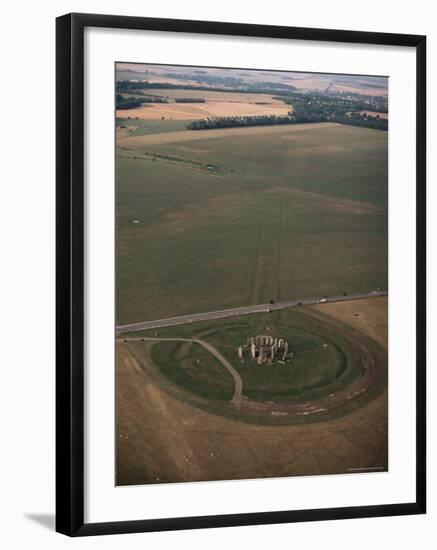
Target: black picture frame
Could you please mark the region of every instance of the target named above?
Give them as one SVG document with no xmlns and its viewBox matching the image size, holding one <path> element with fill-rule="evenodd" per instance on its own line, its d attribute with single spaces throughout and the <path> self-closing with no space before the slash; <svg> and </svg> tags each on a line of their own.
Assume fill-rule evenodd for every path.
<svg viewBox="0 0 437 550">
<path fill-rule="evenodd" d="M 426 512 L 426 376 L 425 371 L 426 349 L 426 217 L 426 187 L 426 36 L 229 23 L 87 14 L 66 14 L 56 20 L 56 120 L 57 146 L 56 150 L 57 212 L 56 268 L 57 272 L 56 307 L 56 531 L 71 536 L 78 536 L 250 525 L 418 514 Z M 416 85 L 417 98 L 416 159 L 417 234 L 416 249 L 417 305 L 416 314 L 417 338 L 416 367 L 416 498 L 414 502 L 350 507 L 221 515 L 97 523 L 84 523 L 84 155 L 84 31 L 85 27 L 96 27 L 271 38 L 399 46 L 415 48 L 417 64 Z"/>
</svg>

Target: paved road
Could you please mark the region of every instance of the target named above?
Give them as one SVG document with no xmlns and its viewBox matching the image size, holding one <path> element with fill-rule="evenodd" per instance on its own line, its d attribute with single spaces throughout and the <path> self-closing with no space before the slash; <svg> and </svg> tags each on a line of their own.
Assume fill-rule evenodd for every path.
<svg viewBox="0 0 437 550">
<path fill-rule="evenodd" d="M 373 297 L 387 296 L 387 291 L 378 291 L 380 290 L 367 293 L 343 296 L 343 295 L 327 297 L 328 298 L 316 297 L 304 298 L 279 302 L 272 304 L 262 304 L 209 312 L 180 316 L 171 318 L 140 322 L 116 326 L 116 333 L 120 334 L 142 330 L 186 324 L 196 322 L 218 319 L 242 315 L 272 311 L 306 305 L 312 305 L 322 302 L 336 302 L 363 299 Z"/>
<path fill-rule="evenodd" d="M 240 408 L 242 399 L 242 389 L 243 385 L 242 380 L 238 372 L 220 352 L 210 344 L 199 339 L 176 338 L 156 337 L 144 337 L 140 338 L 129 338 L 121 340 L 123 341 L 180 341 L 196 343 L 202 346 L 219 360 L 232 376 L 235 384 L 233 397 L 231 401 L 237 408 Z"/>
</svg>

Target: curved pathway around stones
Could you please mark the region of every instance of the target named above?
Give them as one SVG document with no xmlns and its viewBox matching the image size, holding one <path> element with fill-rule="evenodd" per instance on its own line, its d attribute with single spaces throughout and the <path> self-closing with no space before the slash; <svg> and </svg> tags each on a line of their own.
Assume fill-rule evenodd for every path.
<svg viewBox="0 0 437 550">
<path fill-rule="evenodd" d="M 176 337 L 140 337 L 118 338 L 118 342 L 165 341 L 177 341 L 197 343 L 216 357 L 231 375 L 235 384 L 233 397 L 230 402 L 239 410 L 259 414 L 269 414 L 275 416 L 283 416 L 291 414 L 306 415 L 325 412 L 344 403 L 365 392 L 375 380 L 376 374 L 376 361 L 372 352 L 359 337 L 349 332 L 334 320 L 329 320 L 325 317 L 321 318 L 316 312 L 305 312 L 311 317 L 325 324 L 338 333 L 360 351 L 363 365 L 361 376 L 356 380 L 341 390 L 313 402 L 287 403 L 280 403 L 256 401 L 250 400 L 242 396 L 243 382 L 239 373 L 225 357 L 213 346 L 204 340 Z"/>
<path fill-rule="evenodd" d="M 157 337 L 138 337 L 136 338 L 131 338 L 119 339 L 117 340 L 123 342 L 138 341 L 178 341 L 196 343 L 200 345 L 217 358 L 231 375 L 235 384 L 234 393 L 231 402 L 236 408 L 240 409 L 242 400 L 242 391 L 243 383 L 239 373 L 219 351 L 210 344 L 199 339 L 192 339 L 176 337 L 175 338 Z"/>
</svg>

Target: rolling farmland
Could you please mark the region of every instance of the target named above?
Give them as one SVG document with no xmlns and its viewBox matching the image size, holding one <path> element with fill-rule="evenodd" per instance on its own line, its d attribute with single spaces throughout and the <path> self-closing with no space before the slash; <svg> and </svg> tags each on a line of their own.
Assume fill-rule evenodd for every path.
<svg viewBox="0 0 437 550">
<path fill-rule="evenodd" d="M 117 153 L 117 324 L 126 323 L 314 295 L 368 292 L 377 288 L 387 288 L 387 134 L 376 130 L 327 124 L 172 132 L 120 138 Z"/>
<path fill-rule="evenodd" d="M 116 74 L 116 180 L 115 188 L 116 320 L 116 485 L 382 471 L 388 469 L 388 328 L 388 110 L 387 78 L 121 63 Z"/>
</svg>

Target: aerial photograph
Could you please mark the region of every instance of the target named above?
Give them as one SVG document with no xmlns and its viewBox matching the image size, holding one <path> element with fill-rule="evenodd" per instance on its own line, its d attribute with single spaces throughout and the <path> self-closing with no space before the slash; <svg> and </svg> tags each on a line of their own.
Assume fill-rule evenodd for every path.
<svg viewBox="0 0 437 550">
<path fill-rule="evenodd" d="M 115 484 L 119 486 L 303 476 L 388 472 L 388 432 L 388 78 L 381 75 L 351 75 L 254 69 L 159 65 L 121 62 L 115 64 L 114 101 L 115 114 L 116 428 Z"/>
</svg>

